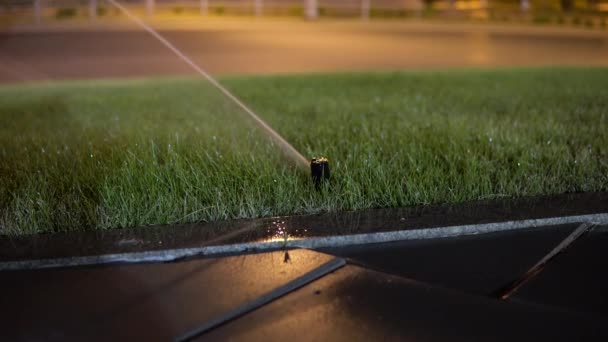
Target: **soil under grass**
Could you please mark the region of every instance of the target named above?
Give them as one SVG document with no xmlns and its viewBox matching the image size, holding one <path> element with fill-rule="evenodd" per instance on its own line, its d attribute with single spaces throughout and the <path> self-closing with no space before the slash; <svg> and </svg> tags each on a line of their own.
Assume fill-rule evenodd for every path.
<svg viewBox="0 0 608 342">
<path fill-rule="evenodd" d="M 493 198 L 608 190 L 608 69 L 556 69 L 479 70 L 302 75 L 296 76 L 228 77 L 221 81 L 255 109 L 297 149 L 307 156 L 325 156 L 330 159 L 333 179 L 330 186 L 316 191 L 307 174 L 299 171 L 260 133 L 246 116 L 203 81 L 195 78 L 72 82 L 0 87 L 0 234 L 20 234 L 218 220 L 377 207 L 395 207 Z"/>
</svg>

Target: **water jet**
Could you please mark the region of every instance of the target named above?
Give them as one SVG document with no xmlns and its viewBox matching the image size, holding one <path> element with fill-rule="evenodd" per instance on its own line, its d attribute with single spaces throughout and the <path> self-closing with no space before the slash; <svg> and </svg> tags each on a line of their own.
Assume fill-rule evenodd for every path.
<svg viewBox="0 0 608 342">
<path fill-rule="evenodd" d="M 133 14 L 116 0 L 106 0 L 119 10 L 131 20 L 149 33 L 193 69 L 245 112 L 272 140 L 278 144 L 284 154 L 295 163 L 297 167 L 303 169 L 307 168 L 309 164 L 307 159 L 300 153 L 284 138 L 269 125 L 256 113 L 242 101 L 227 89 L 205 70 L 197 64 L 169 41 L 141 19 Z M 312 179 L 316 186 L 329 179 L 329 167 L 328 160 L 323 157 L 318 158 L 313 158 L 310 163 L 311 173 Z"/>
</svg>

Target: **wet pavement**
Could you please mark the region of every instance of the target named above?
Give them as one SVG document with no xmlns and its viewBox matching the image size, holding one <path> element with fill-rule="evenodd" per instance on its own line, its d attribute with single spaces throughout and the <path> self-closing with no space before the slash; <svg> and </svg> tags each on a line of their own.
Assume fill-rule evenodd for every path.
<svg viewBox="0 0 608 342">
<path fill-rule="evenodd" d="M 285 252 L 278 252 L 221 258 L 193 260 L 176 263 L 106 266 L 49 270 L 0 272 L 0 287 L 4 294 L 2 302 L 0 340 L 9 341 L 29 340 L 62 341 L 128 341 L 145 341 L 170 340 L 244 302 L 249 301 L 315 268 L 331 259 L 329 255 L 303 250 L 289 251 L 289 260 L 285 261 Z"/>
<path fill-rule="evenodd" d="M 355 21 L 306 23 L 297 21 L 264 21 L 236 20 L 228 27 L 211 21 L 209 25 L 156 26 L 165 37 L 192 59 L 213 74 L 254 74 L 332 71 L 475 67 L 554 65 L 608 65 L 608 35 L 601 31 L 555 29 L 549 30 L 533 27 L 468 25 L 389 21 L 365 23 Z M 0 33 L 0 82 L 170 75 L 192 74 L 191 69 L 147 33 L 133 26 L 111 23 L 105 26 L 82 25 L 62 30 L 18 30 Z"/>
<path fill-rule="evenodd" d="M 608 318 L 608 225 L 596 227 L 584 237 L 552 262 L 547 265 L 543 271 L 517 292 L 514 299 L 542 304 L 548 306 L 564 308 L 576 311 L 598 314 Z"/>
<path fill-rule="evenodd" d="M 244 317 L 222 327 L 202 337 L 199 341 L 323 341 L 536 341 L 546 341 L 605 340 L 608 336 L 604 319 L 574 313 L 557 311 L 529 304 L 502 302 L 485 297 L 468 295 L 418 282 L 368 270 L 354 266 L 348 266 L 324 278 Z"/>
<path fill-rule="evenodd" d="M 525 233 L 501 232 L 487 234 L 427 240 L 413 240 L 389 243 L 321 249 L 322 252 L 347 258 L 352 263 L 365 267 L 392 274 L 470 293 L 491 296 L 501 288 L 525 272 L 574 230 L 579 224 L 527 229 Z"/>
<path fill-rule="evenodd" d="M 498 299 L 496 291 L 507 286 L 522 275 L 581 225 L 562 225 L 541 227 L 453 238 L 328 249 L 323 251 L 295 250 L 212 258 L 202 258 L 169 263 L 106 265 L 39 270 L 0 271 L 0 289 L 4 294 L 2 303 L 0 340 L 23 341 L 172 340 L 294 280 L 341 256 L 347 257 L 347 265 L 250 312 L 230 320 L 198 337 L 202 341 L 244 340 L 286 341 L 330 340 L 335 341 L 417 340 L 430 341 L 511 340 L 604 341 L 608 339 L 607 297 L 605 275 L 608 226 L 594 226 L 551 260 L 507 300 Z"/>
</svg>

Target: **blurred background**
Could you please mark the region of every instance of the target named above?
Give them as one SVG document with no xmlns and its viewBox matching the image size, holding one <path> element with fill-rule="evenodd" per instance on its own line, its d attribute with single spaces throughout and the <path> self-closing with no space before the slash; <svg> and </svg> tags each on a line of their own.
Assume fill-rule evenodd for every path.
<svg viewBox="0 0 608 342">
<path fill-rule="evenodd" d="M 273 16 L 302 17 L 307 19 L 359 17 L 365 20 L 372 18 L 415 18 L 522 23 L 547 24 L 603 29 L 607 26 L 608 0 L 298 0 L 125 0 L 121 2 L 135 12 L 151 16 L 186 16 L 199 15 L 222 16 Z M 55 20 L 112 18 L 120 15 L 119 11 L 100 0 L 4 0 L 0 6 L 0 14 L 4 23 L 13 21 L 38 23 Z"/>
<path fill-rule="evenodd" d="M 607 24 L 608 0 L 298 0 L 125 0 L 121 1 L 136 13 L 152 16 L 185 16 L 200 15 L 223 16 L 271 16 L 302 17 L 308 19 L 358 17 L 363 19 L 376 18 L 414 18 L 545 24 L 605 29 Z M 55 20 L 112 18 L 120 15 L 119 11 L 100 0 L 4 0 L 0 6 L 0 14 L 4 23 L 17 22 L 32 22 L 39 23 Z"/>
<path fill-rule="evenodd" d="M 188 56 L 213 74 L 256 74 L 478 67 L 604 65 L 608 64 L 608 0 L 468 0 L 448 1 L 398 0 L 127 0 L 119 2 L 161 33 Z M 121 14 L 120 10 L 103 0 L 6 0 L 0 8 L 0 82 L 66 79 L 129 77 L 191 74 L 192 70 L 140 28 Z"/>
</svg>

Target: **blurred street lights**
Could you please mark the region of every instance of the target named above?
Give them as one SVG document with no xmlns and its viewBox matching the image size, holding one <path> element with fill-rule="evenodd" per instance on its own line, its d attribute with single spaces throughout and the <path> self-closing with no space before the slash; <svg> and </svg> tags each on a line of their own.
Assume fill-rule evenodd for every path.
<svg viewBox="0 0 608 342">
<path fill-rule="evenodd" d="M 36 24 L 39 24 L 41 22 L 42 12 L 42 6 L 41 1 L 43 0 L 34 0 L 34 12 L 35 20 Z"/>
<path fill-rule="evenodd" d="M 361 18 L 364 20 L 369 20 L 370 14 L 370 0 L 361 0 Z"/>
<path fill-rule="evenodd" d="M 255 16 L 262 16 L 263 12 L 263 0 L 254 0 L 254 8 Z"/>
<path fill-rule="evenodd" d="M 148 16 L 152 16 L 154 15 L 155 7 L 155 0 L 146 0 L 146 13 Z"/>
<path fill-rule="evenodd" d="M 305 13 L 306 19 L 311 20 L 316 20 L 318 17 L 318 7 L 317 0 L 304 0 L 305 2 Z"/>
<path fill-rule="evenodd" d="M 97 0 L 90 0 L 89 3 L 89 17 L 91 20 L 95 20 L 97 16 Z"/>
<path fill-rule="evenodd" d="M 202 16 L 206 16 L 208 13 L 208 0 L 200 0 L 200 13 Z"/>
</svg>

